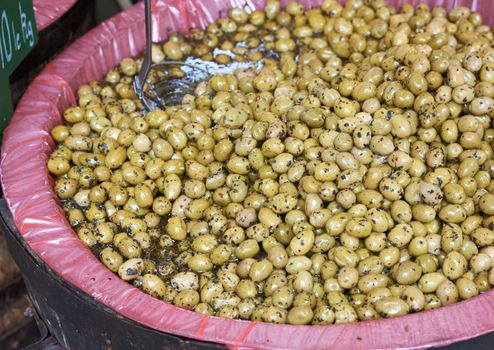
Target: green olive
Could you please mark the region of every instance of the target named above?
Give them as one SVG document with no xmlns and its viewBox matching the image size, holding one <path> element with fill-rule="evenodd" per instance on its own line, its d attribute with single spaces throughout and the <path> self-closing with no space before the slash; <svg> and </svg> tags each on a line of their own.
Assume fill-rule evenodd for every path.
<svg viewBox="0 0 494 350">
<path fill-rule="evenodd" d="M 152 44 L 151 62 L 178 61 L 211 62 L 243 68 L 210 75 L 172 104 L 165 99 L 166 107 L 147 112 L 133 89 L 133 80 L 142 65 L 142 58 L 124 58 L 99 81 L 92 81 L 78 88 L 76 104 L 63 110 L 63 125 L 55 125 L 50 132 L 56 146 L 46 160 L 47 171 L 53 176 L 54 192 L 81 242 L 99 253 L 99 258 L 108 269 L 154 297 L 206 315 L 265 322 L 304 325 L 337 324 L 399 316 L 446 305 L 484 293 L 494 285 L 494 178 L 493 143 L 494 89 L 493 36 L 478 14 L 462 6 L 449 10 L 406 4 L 398 11 L 379 0 L 369 2 L 324 0 L 319 7 L 306 8 L 295 0 L 283 6 L 279 0 L 267 0 L 264 7 L 249 13 L 243 8 L 233 8 L 203 29 L 192 29 L 188 35 L 172 32 L 164 43 Z M 178 83 L 189 74 L 178 66 L 162 70 L 152 66 L 145 89 L 164 80 Z"/>
</svg>

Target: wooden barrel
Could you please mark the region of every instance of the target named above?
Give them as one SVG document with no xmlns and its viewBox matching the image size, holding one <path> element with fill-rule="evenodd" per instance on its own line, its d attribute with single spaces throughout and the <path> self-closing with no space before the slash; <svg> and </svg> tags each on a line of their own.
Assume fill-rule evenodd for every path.
<svg viewBox="0 0 494 350">
<path fill-rule="evenodd" d="M 100 262 L 78 238 L 69 225 L 54 195 L 50 176 L 46 170 L 46 161 L 54 146 L 49 131 L 53 125 L 60 124 L 62 111 L 75 102 L 74 91 L 83 83 L 100 78 L 123 58 L 137 55 L 144 47 L 143 7 L 141 3 L 126 11 L 122 12 L 82 38 L 50 64 L 50 69 L 44 71 L 35 79 L 5 132 L 0 170 L 8 206 L 3 210 L 13 215 L 1 215 L 10 222 L 10 247 L 36 300 L 40 300 L 39 309 L 43 317 L 48 320 L 57 339 L 76 348 L 122 348 L 147 349 L 159 346 L 166 348 L 199 348 L 218 349 L 225 345 L 233 349 L 262 349 L 395 348 L 423 348 L 436 347 L 468 339 L 494 331 L 494 319 L 490 314 L 494 308 L 494 290 L 447 307 L 411 314 L 401 317 L 363 322 L 322 326 L 301 326 L 241 321 L 197 314 L 163 302 L 144 293 L 118 278 Z M 163 40 L 169 32 L 205 25 L 234 3 L 244 5 L 250 9 L 261 8 L 265 0 L 159 0 L 155 15 L 160 32 L 155 32 L 157 40 Z M 492 2 L 473 0 L 415 0 L 422 3 L 472 6 L 484 13 L 492 13 Z M 318 3 L 322 0 L 298 0 L 308 5 Z M 397 0 L 388 2 L 398 5 L 412 0 Z M 492 342 L 485 341 L 492 348 Z M 479 344 L 470 348 L 480 348 Z"/>
</svg>

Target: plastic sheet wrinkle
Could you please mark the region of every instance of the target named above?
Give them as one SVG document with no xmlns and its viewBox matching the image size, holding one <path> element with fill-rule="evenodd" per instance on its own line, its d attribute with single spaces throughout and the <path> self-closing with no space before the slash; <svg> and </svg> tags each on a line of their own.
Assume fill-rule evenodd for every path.
<svg viewBox="0 0 494 350">
<path fill-rule="evenodd" d="M 66 0 L 62 1 L 58 0 L 33 0 L 33 4 L 37 30 L 42 31 L 60 18 L 75 5 L 78 0 Z"/>
<path fill-rule="evenodd" d="M 198 337 L 202 337 L 204 334 L 205 329 L 208 323 L 209 318 L 210 317 L 204 316 L 200 322 L 197 328 L 197 332 L 196 333 Z"/>
</svg>

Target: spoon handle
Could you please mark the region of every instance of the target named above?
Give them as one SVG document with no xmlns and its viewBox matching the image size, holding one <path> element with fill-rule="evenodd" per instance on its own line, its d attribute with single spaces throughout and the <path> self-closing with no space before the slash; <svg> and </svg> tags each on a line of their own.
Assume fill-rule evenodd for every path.
<svg viewBox="0 0 494 350">
<path fill-rule="evenodd" d="M 144 86 L 150 69 L 151 63 L 152 37 L 152 31 L 151 4 L 151 0 L 145 0 L 145 14 L 146 36 L 146 49 L 144 58 L 141 69 L 138 74 L 138 93 L 143 94 Z"/>
</svg>

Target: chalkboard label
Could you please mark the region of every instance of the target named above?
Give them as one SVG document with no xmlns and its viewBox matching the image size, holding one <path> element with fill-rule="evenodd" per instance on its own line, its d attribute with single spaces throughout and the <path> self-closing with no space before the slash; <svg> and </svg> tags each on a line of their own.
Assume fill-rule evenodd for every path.
<svg viewBox="0 0 494 350">
<path fill-rule="evenodd" d="M 3 131 L 10 119 L 13 112 L 10 90 L 9 79 L 10 74 L 11 74 L 37 43 L 38 37 L 34 15 L 32 0 L 0 0 L 0 131 Z"/>
</svg>

